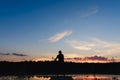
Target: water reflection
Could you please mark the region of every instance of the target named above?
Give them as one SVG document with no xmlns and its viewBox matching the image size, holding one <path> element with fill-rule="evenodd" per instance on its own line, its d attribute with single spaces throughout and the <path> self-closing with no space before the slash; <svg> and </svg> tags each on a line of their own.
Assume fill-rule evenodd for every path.
<svg viewBox="0 0 120 80">
<path fill-rule="evenodd" d="M 72 76 L 74 80 L 120 80 L 120 75 L 74 75 L 76 76 Z"/>
<path fill-rule="evenodd" d="M 0 76 L 0 80 L 30 80 L 28 76 Z"/>
<path fill-rule="evenodd" d="M 36 75 L 30 76 L 32 75 L 27 76 L 23 75 L 25 76 L 21 75 L 23 76 L 18 75 L 20 76 L 0 76 L 0 80 L 120 80 L 120 75 Z"/>
<path fill-rule="evenodd" d="M 50 80 L 73 80 L 72 76 L 52 76 L 51 75 Z"/>
</svg>

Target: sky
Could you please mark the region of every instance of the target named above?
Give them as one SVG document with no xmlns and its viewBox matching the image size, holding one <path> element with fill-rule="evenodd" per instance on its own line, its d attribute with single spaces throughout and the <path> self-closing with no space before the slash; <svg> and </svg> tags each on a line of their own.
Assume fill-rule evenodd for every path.
<svg viewBox="0 0 120 80">
<path fill-rule="evenodd" d="M 120 36 L 119 38 L 120 30 L 120 1 L 118 0 L 0 0 L 0 60 L 23 60 L 30 59 L 45 58 L 49 59 L 52 57 L 56 57 L 56 56 L 61 49 L 63 53 L 66 58 L 77 57 L 96 56 L 100 56 L 110 58 L 114 57 L 115 58 L 120 58 Z"/>
</svg>

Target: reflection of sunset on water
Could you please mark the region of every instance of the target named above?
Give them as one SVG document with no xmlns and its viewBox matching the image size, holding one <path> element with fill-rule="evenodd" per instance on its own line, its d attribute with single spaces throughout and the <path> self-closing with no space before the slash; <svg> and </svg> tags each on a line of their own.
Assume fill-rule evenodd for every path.
<svg viewBox="0 0 120 80">
<path fill-rule="evenodd" d="M 14 76 L 0 76 L 0 80 L 120 80 L 120 75 L 102 75 L 88 74 L 83 74 L 85 75 L 81 74 L 74 74 L 72 75 L 33 75 L 29 76 L 31 75 L 27 76 L 28 75 L 24 76 L 16 76 L 18 75 Z"/>
<path fill-rule="evenodd" d="M 97 75 L 91 74 L 87 74 L 85 75 L 49 75 L 47 76 L 48 75 L 44 76 L 44 74 L 42 77 L 42 75 L 38 77 L 36 76 L 33 77 L 34 80 L 51 80 L 51 77 L 53 76 L 55 76 L 53 77 L 57 76 L 59 77 L 57 78 L 62 77 L 66 77 L 64 76 L 69 77 L 71 76 L 73 78 L 71 79 L 70 80 L 74 79 L 72 80 L 119 80 L 120 79 L 120 75 Z M 61 80 L 66 80 L 64 78 L 62 79 L 60 78 L 60 79 Z M 58 79 L 56 80 L 60 80 L 59 79 Z"/>
<path fill-rule="evenodd" d="M 35 76 L 34 75 L 33 80 L 50 80 L 50 77 L 45 77 L 41 76 L 39 77 Z"/>
<path fill-rule="evenodd" d="M 120 78 L 117 77 L 120 77 L 119 75 L 114 75 L 116 76 L 110 75 L 94 75 L 90 74 L 92 75 L 73 75 L 73 79 L 76 80 L 113 80 L 113 78 L 116 78 L 116 80 L 120 79 Z"/>
<path fill-rule="evenodd" d="M 110 75 L 65 75 L 67 76 L 72 76 L 72 79 L 75 80 L 112 80 L 113 76 L 112 78 Z M 58 78 L 64 76 L 62 77 L 66 76 L 64 75 L 51 75 L 47 77 L 41 76 L 39 77 L 35 76 L 32 78 L 35 80 L 52 80 L 50 79 L 52 76 L 56 77 L 54 76 L 58 76 Z M 61 80 L 62 79 L 60 79 L 60 80 Z M 63 80 L 64 80 L 64 79 L 63 78 Z M 58 79 L 58 80 L 59 80 L 59 79 Z"/>
</svg>

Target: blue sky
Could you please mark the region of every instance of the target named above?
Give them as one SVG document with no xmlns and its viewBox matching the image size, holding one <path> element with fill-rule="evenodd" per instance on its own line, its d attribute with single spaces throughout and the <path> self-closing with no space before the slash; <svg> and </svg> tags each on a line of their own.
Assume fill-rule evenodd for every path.
<svg viewBox="0 0 120 80">
<path fill-rule="evenodd" d="M 118 0 L 1 0 L 0 3 L 0 53 L 4 54 L 9 53 L 15 53 L 28 55 L 29 57 L 48 56 L 53 56 L 57 55 L 57 50 L 62 50 L 66 57 L 86 56 L 90 56 L 97 55 L 109 57 L 116 57 L 114 56 L 120 57 L 120 36 L 119 38 L 120 30 L 120 14 L 120 9 L 119 11 L 120 5 L 120 1 Z M 1 55 L 2 57 L 5 55 Z M 16 56 L 13 57 L 16 58 Z"/>
</svg>

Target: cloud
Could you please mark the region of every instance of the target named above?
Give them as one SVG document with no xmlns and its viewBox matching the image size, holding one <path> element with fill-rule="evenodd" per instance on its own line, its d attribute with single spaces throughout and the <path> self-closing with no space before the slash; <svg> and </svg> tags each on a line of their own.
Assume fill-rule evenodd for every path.
<svg viewBox="0 0 120 80">
<path fill-rule="evenodd" d="M 0 53 L 0 55 L 8 56 L 12 55 L 17 56 L 28 56 L 24 54 L 12 53 Z"/>
<path fill-rule="evenodd" d="M 62 39 L 66 36 L 70 36 L 68 35 L 72 34 L 72 31 L 64 31 L 64 32 L 56 34 L 48 39 L 50 42 L 56 42 Z"/>
<path fill-rule="evenodd" d="M 84 41 L 71 40 L 67 40 L 66 42 L 74 48 L 80 50 L 91 50 L 93 46 L 94 48 L 95 44 L 86 42 Z"/>
<path fill-rule="evenodd" d="M 108 58 L 100 56 L 93 56 L 89 57 L 86 57 L 83 59 L 88 60 L 94 60 L 103 61 L 107 61 L 108 59 Z"/>
<path fill-rule="evenodd" d="M 106 57 L 100 56 L 91 56 L 89 57 L 82 57 L 84 58 L 80 57 L 76 57 L 70 58 L 65 58 L 66 61 L 72 61 L 79 62 L 83 62 L 86 61 L 84 62 L 89 61 L 109 61 L 111 60 Z"/>
<path fill-rule="evenodd" d="M 80 17 L 86 17 L 91 16 L 97 13 L 98 13 L 99 10 L 98 7 L 93 7 L 95 8 L 92 8 L 86 11 L 82 14 L 81 13 Z"/>
<path fill-rule="evenodd" d="M 74 48 L 82 50 L 91 50 L 91 48 L 90 47 L 82 46 L 74 46 Z"/>
<path fill-rule="evenodd" d="M 12 53 L 12 55 L 17 56 L 28 56 L 24 54 Z"/>
<path fill-rule="evenodd" d="M 110 57 L 114 56 L 118 56 L 119 55 L 120 56 L 119 52 L 120 54 L 120 43 L 114 42 L 110 42 L 106 41 L 96 38 L 90 38 L 90 39 L 86 41 L 76 40 L 67 40 L 66 43 L 67 43 L 73 48 L 79 50 L 83 52 L 89 53 L 90 55 L 90 52 L 93 53 L 101 55 L 112 56 Z"/>
<path fill-rule="evenodd" d="M 0 53 L 0 55 L 10 55 L 10 53 Z"/>
</svg>

